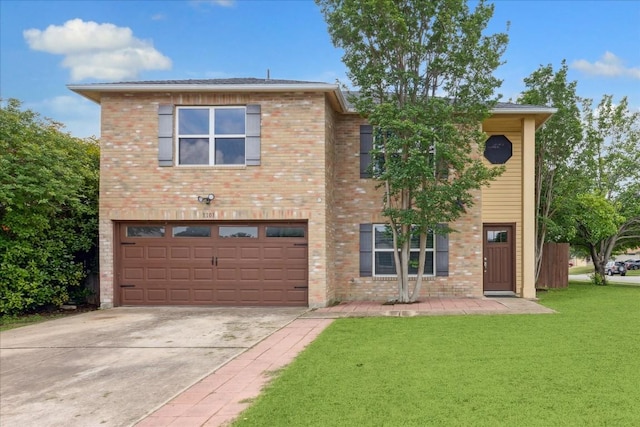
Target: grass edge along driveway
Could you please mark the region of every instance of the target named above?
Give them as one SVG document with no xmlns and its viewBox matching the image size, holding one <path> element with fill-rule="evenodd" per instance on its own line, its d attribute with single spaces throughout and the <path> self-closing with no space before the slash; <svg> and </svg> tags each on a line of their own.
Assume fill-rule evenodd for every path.
<svg viewBox="0 0 640 427">
<path fill-rule="evenodd" d="M 555 315 L 451 316 L 437 317 L 338 319 L 289 366 L 279 374 L 248 410 L 241 414 L 233 426 L 440 426 L 444 425 L 471 426 L 640 426 L 640 288 L 619 286 L 596 287 L 590 284 L 571 282 L 568 289 L 548 291 L 539 295 L 541 303 L 558 311 Z"/>
</svg>

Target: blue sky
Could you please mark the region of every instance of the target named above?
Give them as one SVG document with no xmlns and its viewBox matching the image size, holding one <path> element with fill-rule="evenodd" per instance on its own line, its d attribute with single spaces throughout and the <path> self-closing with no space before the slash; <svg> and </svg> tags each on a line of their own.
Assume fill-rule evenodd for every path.
<svg viewBox="0 0 640 427">
<path fill-rule="evenodd" d="M 269 69 L 271 78 L 313 81 L 349 83 L 339 50 L 333 47 L 319 8 L 310 0 L 120 1 L 54 1 L 0 0 L 0 98 L 18 98 L 28 108 L 64 124 L 69 132 L 80 137 L 99 135 L 99 107 L 67 89 L 66 84 L 120 81 L 239 77 L 265 77 Z M 504 57 L 506 63 L 496 73 L 504 82 L 500 91 L 504 100 L 515 99 L 524 87 L 523 80 L 541 65 L 552 64 L 556 70 L 565 58 L 570 70 L 569 79 L 578 81 L 578 95 L 599 101 L 604 94 L 613 94 L 616 101 L 627 95 L 633 110 L 640 110 L 640 0 L 496 0 L 494 16 L 489 31 L 505 31 L 507 21 L 511 22 L 509 47 Z"/>
</svg>

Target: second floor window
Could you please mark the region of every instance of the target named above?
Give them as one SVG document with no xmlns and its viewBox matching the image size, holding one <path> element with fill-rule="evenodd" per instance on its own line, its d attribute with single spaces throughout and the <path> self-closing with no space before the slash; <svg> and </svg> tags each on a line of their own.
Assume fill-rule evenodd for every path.
<svg viewBox="0 0 640 427">
<path fill-rule="evenodd" d="M 246 112 L 244 107 L 179 107 L 177 111 L 177 149 L 179 165 L 245 165 Z"/>
</svg>

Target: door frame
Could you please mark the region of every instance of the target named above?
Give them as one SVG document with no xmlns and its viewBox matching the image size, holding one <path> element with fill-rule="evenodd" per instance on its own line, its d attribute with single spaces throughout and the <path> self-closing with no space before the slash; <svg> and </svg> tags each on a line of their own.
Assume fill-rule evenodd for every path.
<svg viewBox="0 0 640 427">
<path fill-rule="evenodd" d="M 482 255 L 483 267 L 483 295 L 516 295 L 516 269 L 517 265 L 516 260 L 516 222 L 487 222 L 482 224 L 482 247 L 483 251 Z M 488 228 L 494 228 L 492 227 L 508 228 L 511 235 L 510 244 L 511 268 L 511 290 L 499 291 L 485 290 L 486 282 L 486 278 L 484 266 L 485 255 L 487 251 L 486 230 Z"/>
</svg>

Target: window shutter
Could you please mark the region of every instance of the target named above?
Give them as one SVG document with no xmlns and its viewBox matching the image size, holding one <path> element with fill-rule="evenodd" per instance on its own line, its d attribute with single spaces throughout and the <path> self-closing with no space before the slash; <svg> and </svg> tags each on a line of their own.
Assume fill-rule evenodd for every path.
<svg viewBox="0 0 640 427">
<path fill-rule="evenodd" d="M 371 277 L 372 275 L 372 224 L 360 224 L 360 277 Z"/>
<path fill-rule="evenodd" d="M 173 105 L 158 105 L 158 158 L 159 166 L 173 166 Z"/>
<path fill-rule="evenodd" d="M 445 235 L 436 235 L 436 276 L 449 276 L 449 235 L 447 234 Z"/>
<path fill-rule="evenodd" d="M 371 174 L 369 168 L 372 159 L 371 155 L 371 151 L 373 148 L 373 136 L 372 129 L 373 129 L 371 125 L 360 125 L 360 178 L 371 178 Z"/>
<path fill-rule="evenodd" d="M 247 105 L 246 110 L 246 165 L 252 166 L 256 166 L 260 165 L 261 157 L 261 107 L 258 103 L 253 105 Z"/>
</svg>

